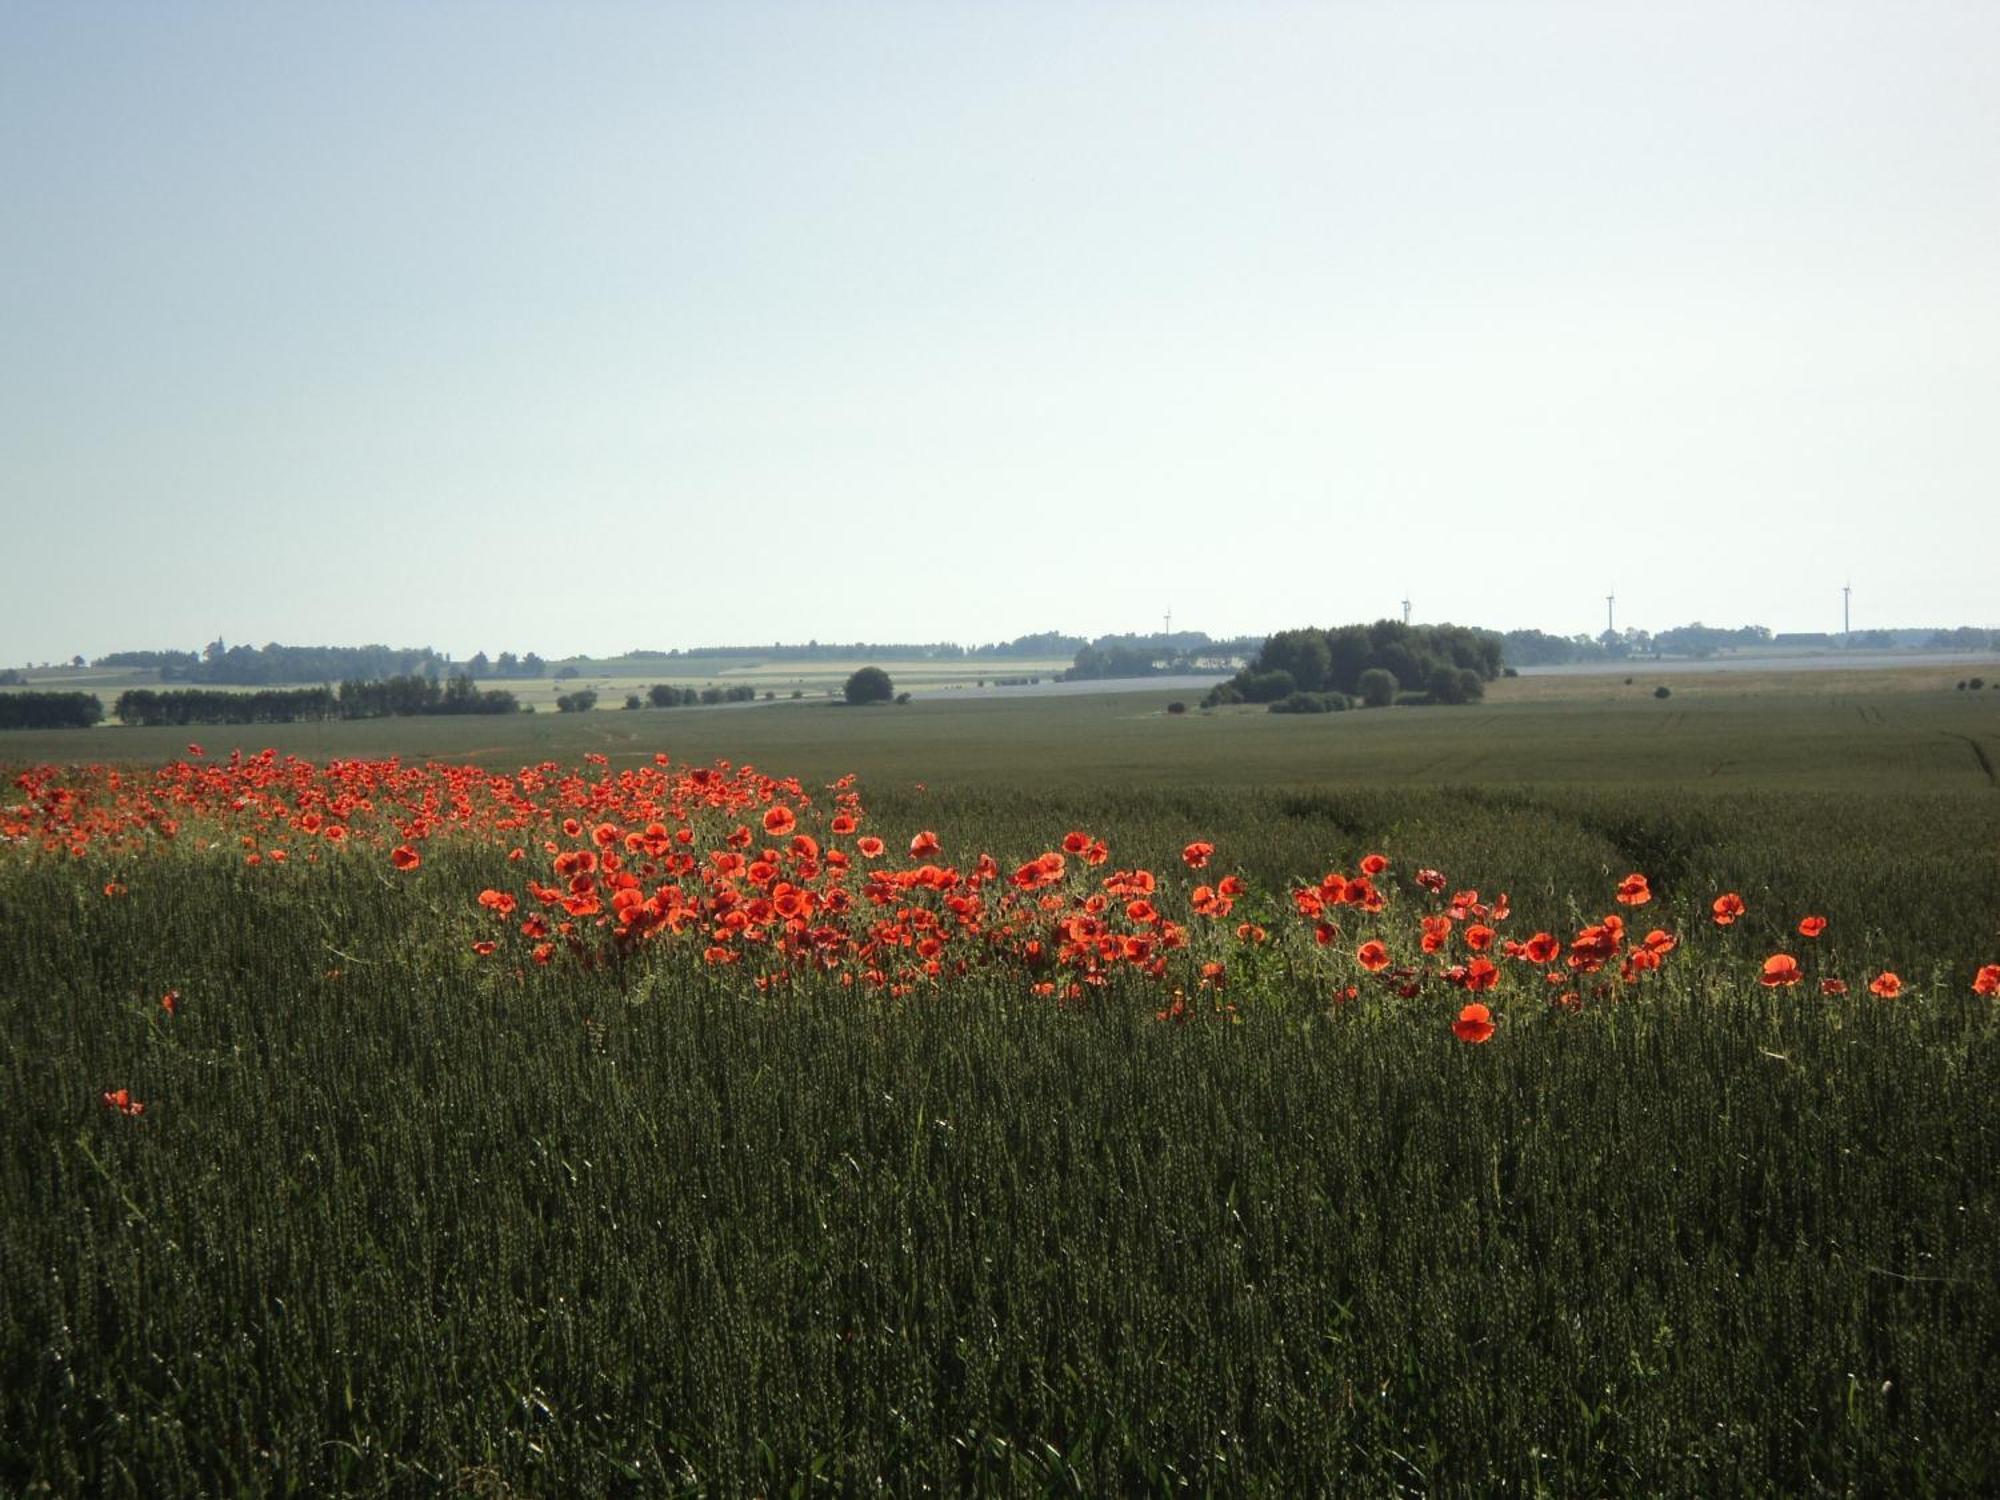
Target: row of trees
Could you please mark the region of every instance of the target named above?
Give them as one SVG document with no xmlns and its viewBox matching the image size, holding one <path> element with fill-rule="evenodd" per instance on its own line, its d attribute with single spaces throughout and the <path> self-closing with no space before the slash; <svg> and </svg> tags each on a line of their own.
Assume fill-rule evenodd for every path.
<svg viewBox="0 0 2000 1500">
<path fill-rule="evenodd" d="M 1369 707 L 1396 700 L 1400 694 L 1423 695 L 1429 701 L 1454 705 L 1481 699 L 1485 683 L 1501 674 L 1502 638 L 1496 633 L 1448 624 L 1414 625 L 1384 618 L 1370 625 L 1350 624 L 1327 631 L 1312 627 L 1281 631 L 1266 639 L 1252 664 L 1209 692 L 1204 704 L 1280 702 L 1295 693 L 1357 695 Z"/>
<path fill-rule="evenodd" d="M 185 689 L 173 690 L 131 689 L 119 695 L 113 712 L 123 724 L 150 727 L 233 724 L 273 724 L 331 719 L 340 716 L 337 696 L 327 687 L 300 689 L 264 689 L 244 692 L 215 689 Z"/>
<path fill-rule="evenodd" d="M 352 719 L 396 716 L 508 714 L 520 708 L 513 693 L 503 690 L 479 690 L 469 675 L 458 674 L 444 684 L 422 677 L 398 676 L 379 681 L 343 681 L 339 691 L 340 717 Z"/>
<path fill-rule="evenodd" d="M 648 688 L 647 701 L 651 707 L 666 708 L 751 701 L 757 696 L 755 687 L 748 684 L 733 684 L 726 687 L 713 685 L 700 689 L 660 684 Z"/>
<path fill-rule="evenodd" d="M 79 692 L 10 691 L 0 694 L 0 729 L 49 729 L 90 728 L 105 717 L 102 702 L 96 695 Z"/>
<path fill-rule="evenodd" d="M 265 724 L 400 716 L 515 713 L 519 706 L 513 694 L 502 690 L 480 691 L 467 676 L 459 675 L 442 684 L 421 677 L 401 676 L 378 681 L 345 681 L 337 692 L 326 687 L 240 691 L 213 689 L 129 689 L 115 703 L 116 716 L 127 725 L 166 726 Z"/>
<path fill-rule="evenodd" d="M 1261 643 L 1252 636 L 1218 641 L 1201 632 L 1108 635 L 1100 637 L 1077 650 L 1072 666 L 1062 674 L 1063 680 L 1090 680 L 1139 677 L 1195 672 L 1219 662 L 1228 663 L 1249 657 Z"/>
</svg>

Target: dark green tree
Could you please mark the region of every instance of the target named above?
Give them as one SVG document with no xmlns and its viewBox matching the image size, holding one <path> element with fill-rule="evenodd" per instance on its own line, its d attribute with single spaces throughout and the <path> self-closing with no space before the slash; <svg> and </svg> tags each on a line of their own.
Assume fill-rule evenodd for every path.
<svg viewBox="0 0 2000 1500">
<path fill-rule="evenodd" d="M 848 678 L 843 690 L 847 703 L 856 705 L 892 701 L 895 695 L 892 679 L 883 669 L 872 665 L 857 670 Z"/>
</svg>

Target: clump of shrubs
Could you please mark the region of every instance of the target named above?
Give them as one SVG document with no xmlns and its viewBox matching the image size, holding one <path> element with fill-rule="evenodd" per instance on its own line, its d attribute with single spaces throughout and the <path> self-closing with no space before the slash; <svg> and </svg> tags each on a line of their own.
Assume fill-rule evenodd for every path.
<svg viewBox="0 0 2000 1500">
<path fill-rule="evenodd" d="M 1183 715 L 1187 712 L 1187 705 L 1184 701 L 1177 700 L 1167 703 L 1165 711 L 1167 714 L 1176 716 Z"/>
<path fill-rule="evenodd" d="M 1352 705 L 1346 695 L 1338 692 L 1313 692 L 1295 691 L 1282 700 L 1269 704 L 1268 713 L 1316 714 L 1345 711 Z"/>
<path fill-rule="evenodd" d="M 557 710 L 561 713 L 583 712 L 593 710 L 599 696 L 594 689 L 585 688 L 572 693 L 559 696 L 556 701 Z"/>
<path fill-rule="evenodd" d="M 1657 700 L 1663 700 L 1671 697 L 1671 688 L 1663 684 L 1655 688 L 1653 695 Z"/>
</svg>

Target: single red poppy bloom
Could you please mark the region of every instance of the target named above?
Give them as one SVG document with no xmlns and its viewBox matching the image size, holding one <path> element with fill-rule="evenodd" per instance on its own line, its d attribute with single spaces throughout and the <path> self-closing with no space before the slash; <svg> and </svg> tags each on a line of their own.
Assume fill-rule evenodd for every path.
<svg viewBox="0 0 2000 1500">
<path fill-rule="evenodd" d="M 1370 877 L 1380 874 L 1388 868 L 1389 862 L 1386 856 L 1379 853 L 1370 853 L 1361 860 L 1359 866 L 1361 873 Z"/>
<path fill-rule="evenodd" d="M 1760 983 L 1767 987 L 1792 986 L 1800 982 L 1802 974 L 1796 959 L 1789 954 L 1776 954 L 1766 959 L 1761 970 Z"/>
<path fill-rule="evenodd" d="M 1182 852 L 1183 861 L 1190 869 L 1202 869 L 1208 865 L 1214 852 L 1214 844 L 1204 841 L 1195 841 L 1187 844 Z"/>
<path fill-rule="evenodd" d="M 1746 912 L 1746 906 L 1739 894 L 1731 892 L 1717 897 L 1712 904 L 1713 919 L 1717 925 L 1724 926 L 1731 925 Z"/>
<path fill-rule="evenodd" d="M 1474 1002 L 1465 1006 L 1453 1024 L 1454 1034 L 1462 1041 L 1473 1044 L 1481 1044 L 1490 1039 L 1495 1030 L 1490 1011 L 1486 1005 Z"/>
<path fill-rule="evenodd" d="M 1826 917 L 1815 915 L 1810 915 L 1803 918 L 1798 925 L 1799 934 L 1807 938 L 1817 938 L 1825 931 L 1828 924 Z"/>
<path fill-rule="evenodd" d="M 920 832 L 911 839 L 909 847 L 909 854 L 913 858 L 938 852 L 940 845 L 937 835 L 933 831 L 925 830 Z"/>
<path fill-rule="evenodd" d="M 1989 964 L 1981 967 L 1973 982 L 1973 992 L 1978 995 L 1988 997 L 2000 995 L 2000 964 Z"/>
<path fill-rule="evenodd" d="M 1848 991 L 1848 987 L 1844 980 L 1837 978 L 1823 978 L 1819 983 L 1819 990 L 1822 995 L 1829 996 L 1845 995 Z"/>
<path fill-rule="evenodd" d="M 1538 965 L 1548 965 L 1560 954 L 1561 943 L 1546 931 L 1533 934 L 1523 948 L 1528 960 Z"/>
<path fill-rule="evenodd" d="M 1357 959 L 1363 968 L 1371 972 L 1379 972 L 1389 966 L 1390 958 L 1385 945 L 1375 939 L 1362 943 L 1357 952 Z"/>
<path fill-rule="evenodd" d="M 790 807 L 781 804 L 772 806 L 763 814 L 763 827 L 768 834 L 777 837 L 781 837 L 791 834 L 797 826 L 796 816 Z"/>
<path fill-rule="evenodd" d="M 180 1005 L 180 995 L 178 991 L 170 989 L 163 996 L 161 1000 L 161 1007 L 169 1016 L 176 1015 Z"/>
<path fill-rule="evenodd" d="M 861 837 L 857 842 L 857 850 L 865 858 L 873 859 L 879 857 L 884 851 L 885 845 L 880 838 L 870 835 Z"/>
<path fill-rule="evenodd" d="M 399 870 L 407 871 L 417 868 L 421 863 L 421 858 L 418 852 L 408 844 L 398 845 L 392 852 L 391 857 L 392 864 Z"/>
<path fill-rule="evenodd" d="M 1619 883 L 1616 893 L 1616 900 L 1621 904 L 1631 906 L 1649 903 L 1652 896 L 1647 877 L 1638 873 L 1631 873 Z"/>
<path fill-rule="evenodd" d="M 1901 992 L 1903 983 L 1898 975 L 1891 971 L 1885 971 L 1876 977 L 1869 986 L 1870 992 L 1881 998 L 1896 998 Z"/>
</svg>

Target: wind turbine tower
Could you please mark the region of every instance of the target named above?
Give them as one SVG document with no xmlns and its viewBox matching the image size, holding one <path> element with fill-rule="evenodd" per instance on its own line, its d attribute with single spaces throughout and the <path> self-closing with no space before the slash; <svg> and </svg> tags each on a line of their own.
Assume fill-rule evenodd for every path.
<svg viewBox="0 0 2000 1500">
<path fill-rule="evenodd" d="M 1171 626 L 1172 612 L 1170 606 L 1166 612 L 1163 619 L 1163 633 L 1167 635 L 1171 635 Z"/>
<path fill-rule="evenodd" d="M 1844 639 L 1851 635 L 1851 616 L 1850 612 L 1851 594 L 1851 583 L 1843 585 L 1842 591 L 1843 597 L 1843 635 Z"/>
<path fill-rule="evenodd" d="M 1412 603 L 1408 596 L 1406 591 L 1406 595 L 1401 602 L 1402 620 L 1406 626 L 1410 623 L 1412 608 Z"/>
<path fill-rule="evenodd" d="M 1606 596 L 1607 610 L 1607 634 L 1615 634 L 1615 591 Z"/>
</svg>

